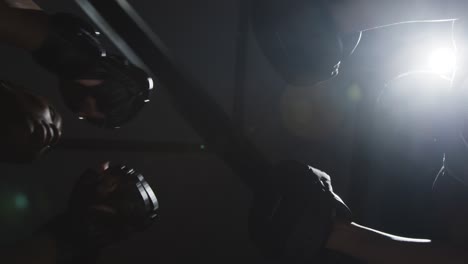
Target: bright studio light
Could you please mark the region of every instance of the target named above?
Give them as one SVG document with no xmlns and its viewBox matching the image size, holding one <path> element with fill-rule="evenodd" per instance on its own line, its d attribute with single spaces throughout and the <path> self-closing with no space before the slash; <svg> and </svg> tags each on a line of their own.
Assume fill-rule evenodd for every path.
<svg viewBox="0 0 468 264">
<path fill-rule="evenodd" d="M 440 48 L 433 51 L 429 58 L 429 65 L 432 71 L 438 74 L 442 75 L 446 75 L 452 73 L 455 68 L 456 60 L 455 52 L 451 49 L 447 48 Z"/>
</svg>

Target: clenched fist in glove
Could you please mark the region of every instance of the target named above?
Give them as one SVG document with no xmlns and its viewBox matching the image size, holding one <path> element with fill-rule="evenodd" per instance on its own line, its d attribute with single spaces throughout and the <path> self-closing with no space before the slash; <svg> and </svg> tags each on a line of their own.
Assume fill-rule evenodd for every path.
<svg viewBox="0 0 468 264">
<path fill-rule="evenodd" d="M 350 222 L 350 211 L 340 198 L 333 191 L 330 178 L 326 173 L 312 167 L 293 161 L 284 161 L 274 167 L 270 184 L 265 186 L 264 191 L 255 194 L 253 207 L 251 211 L 249 222 L 249 230 L 253 241 L 267 258 L 275 259 L 285 263 L 312 263 L 320 257 L 321 251 L 330 235 L 333 223 L 340 220 Z"/>
<path fill-rule="evenodd" d="M 100 34 L 87 22 L 73 15 L 64 13 L 60 13 L 49 16 L 48 34 L 40 47 L 32 52 L 33 58 L 42 66 L 58 76 L 60 83 L 60 90 L 67 106 L 82 119 L 86 119 L 93 124 L 103 127 L 116 128 L 129 121 L 136 115 L 149 100 L 149 94 L 153 87 L 153 81 L 142 69 L 132 64 L 120 56 L 107 54 L 99 38 Z"/>
<path fill-rule="evenodd" d="M 93 170 L 89 169 L 81 176 L 72 193 L 66 213 L 58 217 L 48 225 L 47 231 L 53 234 L 57 241 L 59 260 L 63 261 L 93 256 L 103 248 L 126 238 L 134 232 L 143 230 L 153 222 L 159 205 L 155 194 L 142 175 L 123 165 Z"/>
</svg>

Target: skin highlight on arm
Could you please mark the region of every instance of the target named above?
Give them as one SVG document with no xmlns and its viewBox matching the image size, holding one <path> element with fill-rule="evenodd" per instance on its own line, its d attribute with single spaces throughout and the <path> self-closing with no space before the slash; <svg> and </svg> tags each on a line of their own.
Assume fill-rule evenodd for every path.
<svg viewBox="0 0 468 264">
<path fill-rule="evenodd" d="M 356 258 L 370 264 L 395 264 L 393 263 L 406 264 L 422 263 L 429 264 L 459 264 L 468 263 L 468 255 L 464 246 L 454 245 L 433 241 L 426 239 L 418 239 L 408 238 L 392 235 L 353 223 L 346 224 L 342 223 L 337 223 L 327 243 L 327 248 L 337 251 Z"/>
</svg>

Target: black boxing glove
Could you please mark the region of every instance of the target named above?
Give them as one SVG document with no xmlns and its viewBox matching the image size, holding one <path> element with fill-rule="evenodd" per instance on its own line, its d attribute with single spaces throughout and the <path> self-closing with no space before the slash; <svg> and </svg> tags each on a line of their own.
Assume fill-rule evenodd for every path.
<svg viewBox="0 0 468 264">
<path fill-rule="evenodd" d="M 330 234 L 334 221 L 345 221 L 350 222 L 351 214 L 349 209 L 333 191 L 331 184 L 330 177 L 325 173 L 309 166 L 293 161 L 284 161 L 274 167 L 271 184 L 265 186 L 265 190 L 261 193 L 256 193 L 254 197 L 254 204 L 251 210 L 249 220 L 249 230 L 251 238 L 266 258 L 273 259 L 283 263 L 315 263 L 321 256 L 322 250 Z"/>
<path fill-rule="evenodd" d="M 463 177 L 466 174 L 458 174 L 457 168 L 452 170 L 454 163 L 448 163 L 445 161 L 444 167 L 442 168 L 434 182 L 432 196 L 433 200 L 432 215 L 433 224 L 432 228 L 433 234 L 432 233 L 433 239 L 453 243 L 458 243 L 462 244 L 468 239 L 468 226 L 466 225 L 468 218 L 468 185 L 466 181 Z M 466 160 L 466 156 L 464 157 L 457 157 L 462 160 Z"/>
<path fill-rule="evenodd" d="M 95 28 L 84 20 L 74 15 L 67 13 L 58 13 L 49 16 L 49 27 L 48 34 L 41 46 L 36 50 L 31 53 L 36 62 L 50 71 L 62 77 L 74 79 L 81 74 L 94 65 L 99 58 L 105 56 L 106 52 L 102 46 L 98 38 L 100 34 Z"/>
<path fill-rule="evenodd" d="M 149 96 L 153 86 L 153 81 L 143 70 L 129 62 L 125 59 L 116 55 L 107 55 L 99 40 L 100 33 L 84 20 L 70 14 L 61 13 L 50 16 L 50 27 L 48 36 L 40 48 L 32 53 L 33 56 L 38 63 L 50 71 L 57 74 L 60 80 L 60 90 L 67 106 L 82 119 L 85 119 L 91 123 L 100 127 L 113 128 L 119 127 L 136 116 L 149 100 Z M 77 80 L 94 80 L 101 81 L 98 85 L 88 86 L 80 84 Z M 90 112 L 89 104 L 93 105 Z"/>
<path fill-rule="evenodd" d="M 46 230 L 55 237 L 58 247 L 58 259 L 64 262 L 81 260 L 92 258 L 98 254 L 101 249 L 113 244 L 126 238 L 134 232 L 144 230 L 154 221 L 159 204 L 155 194 L 142 175 L 125 166 L 113 166 L 101 172 L 88 170 L 81 176 L 72 193 L 67 211 L 49 223 Z"/>
<path fill-rule="evenodd" d="M 74 79 L 59 77 L 59 88 L 65 103 L 73 113 L 97 126 L 109 128 L 116 128 L 133 119 L 150 100 L 150 94 L 153 87 L 153 82 L 146 72 L 132 64 L 122 57 L 114 55 L 99 58 L 94 65 L 75 77 L 81 80 L 99 80 L 102 82 L 93 86 L 85 86 L 81 84 Z M 88 100 L 92 100 L 95 102 L 94 111 L 98 111 L 99 115 L 95 115 L 87 109 Z"/>
</svg>

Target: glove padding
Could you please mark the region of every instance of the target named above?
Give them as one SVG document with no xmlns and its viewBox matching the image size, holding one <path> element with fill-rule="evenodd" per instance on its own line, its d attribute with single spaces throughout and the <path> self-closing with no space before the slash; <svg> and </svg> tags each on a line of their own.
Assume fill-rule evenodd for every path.
<svg viewBox="0 0 468 264">
<path fill-rule="evenodd" d="M 432 217 L 433 223 L 432 229 L 433 233 L 432 235 L 435 240 L 441 240 L 446 242 L 462 244 L 467 242 L 468 236 L 468 228 L 467 224 L 468 218 L 468 186 L 465 181 L 457 176 L 457 170 L 453 171 L 446 163 L 439 173 L 433 185 L 433 191 L 432 195 L 433 199 Z M 458 158 L 463 158 L 463 156 L 459 156 Z"/>
<path fill-rule="evenodd" d="M 251 211 L 249 221 L 249 229 L 252 240 L 267 258 L 274 259 L 287 263 L 303 263 L 316 261 L 320 256 L 321 251 L 330 234 L 333 222 L 337 219 L 349 221 L 351 214 L 348 208 L 343 202 L 333 191 L 330 178 L 326 173 L 295 161 L 284 161 L 274 167 L 271 185 L 266 185 L 263 193 L 256 193 L 254 197 L 254 205 Z"/>
<path fill-rule="evenodd" d="M 153 192 L 141 175 L 124 166 L 113 166 L 102 172 L 87 170 L 80 178 L 73 190 L 70 200 L 68 210 L 49 224 L 47 229 L 55 236 L 58 242 L 60 259 L 65 260 L 81 256 L 92 255 L 104 248 L 127 238 L 133 233 L 148 228 L 154 221 L 158 204 Z M 147 197 L 152 195 L 155 197 Z"/>
<path fill-rule="evenodd" d="M 153 88 L 153 83 L 151 78 L 141 69 L 130 63 L 125 59 L 119 56 L 106 56 L 98 59 L 94 66 L 88 69 L 74 79 L 70 79 L 66 77 L 60 77 L 59 87 L 63 98 L 67 106 L 74 112 L 93 124 L 101 127 L 112 128 L 119 127 L 134 118 L 141 110 L 145 104 L 149 102 L 150 93 Z M 96 117 L 89 113 L 84 107 L 90 98 L 95 101 L 96 106 L 101 116 Z M 102 80 L 102 83 L 94 86 L 87 87 L 80 84 L 75 80 Z"/>
<path fill-rule="evenodd" d="M 149 96 L 153 83 L 152 79 L 141 69 L 119 56 L 107 54 L 99 39 L 100 33 L 91 25 L 82 19 L 71 14 L 59 13 L 50 16 L 50 27 L 48 36 L 40 48 L 32 53 L 33 58 L 41 65 L 58 76 L 60 81 L 60 89 L 66 104 L 72 111 L 78 114 L 86 105 L 85 99 L 92 100 L 92 104 L 98 108 L 91 114 L 85 112 L 81 117 L 98 126 L 112 128 L 119 127 L 137 115 L 145 103 L 149 102 Z M 100 84 L 95 86 L 87 87 L 79 84 L 77 80 L 93 80 L 104 81 Z"/>
<path fill-rule="evenodd" d="M 73 79 L 94 65 L 98 58 L 106 55 L 106 51 L 102 46 L 98 38 L 100 34 L 94 27 L 82 19 L 74 15 L 67 13 L 58 13 L 50 16 L 49 23 L 49 30 L 48 35 L 40 48 L 31 53 L 36 62 L 48 70 L 62 77 Z"/>
</svg>

